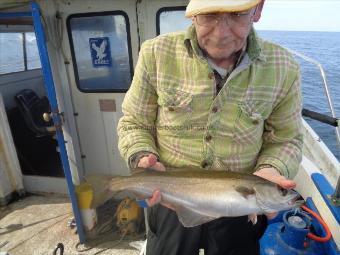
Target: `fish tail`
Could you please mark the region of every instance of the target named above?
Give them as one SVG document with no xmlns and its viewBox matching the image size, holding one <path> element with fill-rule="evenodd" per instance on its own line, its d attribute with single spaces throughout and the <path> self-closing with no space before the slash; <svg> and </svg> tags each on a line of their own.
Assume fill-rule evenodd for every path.
<svg viewBox="0 0 340 255">
<path fill-rule="evenodd" d="M 91 185 L 93 191 L 93 195 L 92 208 L 93 208 L 97 207 L 113 197 L 119 192 L 118 187 L 120 185 L 115 185 L 121 182 L 122 178 L 122 177 L 118 176 L 114 177 L 105 175 L 90 175 L 85 178 L 86 182 Z"/>
</svg>

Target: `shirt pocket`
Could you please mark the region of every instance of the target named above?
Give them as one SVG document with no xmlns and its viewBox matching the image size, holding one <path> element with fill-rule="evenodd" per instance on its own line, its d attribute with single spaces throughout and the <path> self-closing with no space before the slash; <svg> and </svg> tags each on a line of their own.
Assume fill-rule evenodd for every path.
<svg viewBox="0 0 340 255">
<path fill-rule="evenodd" d="M 240 114 L 240 109 L 237 101 L 229 100 L 223 104 L 220 113 L 218 113 L 219 124 L 217 128 L 217 134 L 223 138 L 229 138 L 229 139 L 233 137 L 235 126 L 235 122 L 238 118 Z M 225 142 L 221 140 L 222 144 L 223 143 Z"/>
<path fill-rule="evenodd" d="M 253 145 L 259 149 L 262 145 L 262 137 L 264 129 L 264 122 L 269 116 L 272 110 L 272 103 L 265 101 L 254 100 L 250 101 L 239 103 L 239 116 L 235 122 L 235 125 L 233 138 L 234 142 L 241 144 L 248 145 Z"/>
<path fill-rule="evenodd" d="M 159 106 L 158 110 L 157 123 L 157 130 L 161 132 L 163 131 L 168 134 L 177 135 L 182 133 L 190 127 L 190 116 L 193 111 L 192 104 L 193 96 L 189 93 L 183 91 L 177 90 L 160 90 L 158 93 L 158 102 L 157 100 Z"/>
</svg>

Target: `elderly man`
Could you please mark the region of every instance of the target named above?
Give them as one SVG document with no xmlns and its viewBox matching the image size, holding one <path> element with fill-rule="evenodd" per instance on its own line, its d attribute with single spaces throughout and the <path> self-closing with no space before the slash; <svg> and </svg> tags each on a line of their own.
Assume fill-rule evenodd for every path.
<svg viewBox="0 0 340 255">
<path fill-rule="evenodd" d="M 191 0 L 186 10 L 186 16 L 192 19 L 193 24 L 186 32 L 167 34 L 145 42 L 141 49 L 132 84 L 123 102 L 123 115 L 118 126 L 120 152 L 131 168 L 140 167 L 164 171 L 169 167 L 195 166 L 207 171 L 218 170 L 254 173 L 287 189 L 293 188 L 296 184 L 291 180 L 297 171 L 301 158 L 302 137 L 301 130 L 301 103 L 299 67 L 290 54 L 279 46 L 262 40 L 255 33 L 252 24 L 260 19 L 264 0 Z M 258 241 L 266 227 L 266 217 L 260 215 L 256 224 L 249 222 L 247 217 L 221 218 L 194 228 L 185 228 L 179 223 L 175 213 L 162 204 L 160 191 L 156 190 L 151 198 L 147 200 L 149 225 L 147 254 L 197 254 L 200 248 L 205 248 L 205 254 L 259 254 Z"/>
</svg>

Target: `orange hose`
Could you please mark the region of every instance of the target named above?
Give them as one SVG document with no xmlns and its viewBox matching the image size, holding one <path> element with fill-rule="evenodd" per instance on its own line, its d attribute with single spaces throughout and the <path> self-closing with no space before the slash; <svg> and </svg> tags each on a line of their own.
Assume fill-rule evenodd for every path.
<svg viewBox="0 0 340 255">
<path fill-rule="evenodd" d="M 321 242 L 325 242 L 329 241 L 331 237 L 331 233 L 327 225 L 326 224 L 318 214 L 306 206 L 302 205 L 301 208 L 313 216 L 322 226 L 326 233 L 326 236 L 324 237 L 320 237 L 315 235 L 311 233 L 308 233 L 307 236 L 309 238 L 316 241 Z"/>
</svg>

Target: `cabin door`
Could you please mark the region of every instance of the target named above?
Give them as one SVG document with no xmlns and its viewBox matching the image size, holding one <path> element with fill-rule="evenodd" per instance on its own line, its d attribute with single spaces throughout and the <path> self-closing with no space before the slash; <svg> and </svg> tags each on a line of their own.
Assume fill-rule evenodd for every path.
<svg viewBox="0 0 340 255">
<path fill-rule="evenodd" d="M 74 107 L 74 112 L 80 144 L 81 156 L 83 162 L 84 174 L 98 173 L 103 174 L 129 174 L 128 168 L 118 152 L 118 138 L 116 130 L 118 122 L 122 114 L 121 104 L 125 94 L 129 87 L 133 76 L 133 68 L 138 56 L 138 41 L 135 0 L 114 1 L 97 0 L 99 1 L 72 1 L 72 13 L 69 8 L 65 11 L 70 13 L 67 19 L 67 28 L 74 72 L 74 81 L 71 80 L 71 90 Z"/>
<path fill-rule="evenodd" d="M 121 107 L 124 96 L 130 85 L 133 75 L 133 70 L 137 61 L 140 44 L 145 40 L 157 36 L 157 21 L 164 16 L 168 16 L 166 11 L 181 11 L 180 15 L 183 21 L 185 1 L 137 1 L 133 0 L 119 1 L 106 1 L 90 1 L 84 4 L 81 0 L 78 5 L 73 6 L 77 13 L 68 15 L 67 26 L 74 71 L 74 84 L 70 85 L 74 103 L 74 107 L 84 169 L 85 174 L 93 173 L 114 174 L 128 174 L 129 170 L 118 152 L 118 138 L 116 130 L 118 122 L 123 113 Z M 164 26 L 170 27 L 166 22 L 172 20 L 164 19 L 160 28 L 167 32 Z M 90 2 L 94 6 L 85 6 Z M 174 29 L 179 30 L 175 23 Z"/>
</svg>

